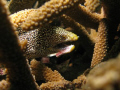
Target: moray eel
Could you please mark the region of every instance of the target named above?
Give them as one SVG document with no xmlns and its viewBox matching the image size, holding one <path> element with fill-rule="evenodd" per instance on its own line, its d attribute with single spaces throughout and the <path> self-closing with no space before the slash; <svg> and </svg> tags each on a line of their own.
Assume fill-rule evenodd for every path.
<svg viewBox="0 0 120 90">
<path fill-rule="evenodd" d="M 75 34 L 71 32 L 67 31 L 64 29 L 59 27 L 51 26 L 46 26 L 48 27 L 32 30 L 34 31 L 29 31 L 25 33 L 20 34 L 19 37 L 20 42 L 24 40 L 27 40 L 27 42 L 25 54 L 26 58 L 30 59 L 31 58 L 36 58 L 40 57 L 51 56 L 56 55 L 54 56 L 58 57 L 63 54 L 71 52 L 74 48 L 76 46 L 69 44 L 71 45 L 67 45 L 64 43 L 68 42 L 75 41 L 78 39 L 78 36 Z"/>
</svg>

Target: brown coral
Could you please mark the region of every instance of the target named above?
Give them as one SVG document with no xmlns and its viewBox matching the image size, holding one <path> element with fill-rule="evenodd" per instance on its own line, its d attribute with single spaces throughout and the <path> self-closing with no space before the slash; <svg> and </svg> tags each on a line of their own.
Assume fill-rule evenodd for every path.
<svg viewBox="0 0 120 90">
<path fill-rule="evenodd" d="M 9 20 L 8 13 L 6 9 L 4 1 L 2 1 L 4 0 L 0 1 L 0 7 L 1 5 L 0 13 L 1 19 L 0 17 L 1 21 L 0 24 L 4 26 L 0 26 L 0 51 L 2 55 L 0 58 L 0 62 L 4 64 L 7 69 L 7 83 L 5 85 L 8 85 L 9 82 L 11 84 L 9 88 L 13 89 L 16 90 L 14 89 L 21 90 L 23 87 L 25 90 L 30 89 L 28 90 L 32 89 L 30 90 L 34 89 L 37 90 L 37 88 L 35 84 L 34 80 L 31 74 L 30 75 L 30 70 L 26 60 L 25 57 L 24 57 L 20 47 L 18 43 L 18 40 L 15 34 L 14 29 L 14 28 Z M 30 85 L 31 85 L 33 86 L 29 88 Z M 16 78 L 20 78 L 19 80 Z M 18 72 L 20 73 L 15 73 Z M 8 86 L 4 86 L 6 87 Z M 6 25 L 8 26 L 5 26 Z M 25 77 L 22 77 L 23 76 Z"/>
<path fill-rule="evenodd" d="M 97 41 L 95 45 L 94 52 L 91 64 L 91 67 L 95 66 L 97 64 L 103 60 L 107 53 L 107 48 L 108 50 L 107 43 L 107 31 L 108 29 L 107 24 L 107 20 L 103 19 L 103 21 L 102 19 L 99 25 L 98 32 Z"/>
<path fill-rule="evenodd" d="M 49 18 L 51 18 L 59 13 L 64 10 L 67 9 L 72 6 L 79 1 L 77 0 L 62 0 L 58 1 L 56 0 L 53 0 L 46 2 L 45 5 L 39 8 L 34 11 L 34 15 L 32 12 L 25 21 L 26 22 L 23 22 L 22 26 L 21 24 L 22 29 L 34 29 L 32 28 L 36 27 L 43 25 L 45 22 L 49 21 Z"/>
<path fill-rule="evenodd" d="M 12 13 L 17 12 L 9 16 L 8 17 L 8 12 L 5 6 L 4 0 L 0 0 L 0 18 L 1 22 L 0 23 L 0 61 L 7 69 L 6 79 L 1 81 L 0 82 L 0 90 L 6 89 L 17 90 L 25 89 L 23 90 L 37 90 L 41 89 L 46 90 L 61 90 L 66 89 L 64 90 L 71 89 L 84 89 L 88 90 L 89 89 L 94 90 L 101 89 L 105 90 L 114 89 L 119 89 L 120 79 L 119 74 L 119 57 L 118 60 L 108 60 L 108 59 L 116 56 L 120 51 L 119 47 L 120 43 L 119 37 L 120 30 L 117 30 L 118 26 L 120 22 L 119 16 L 120 16 L 120 0 L 84 0 L 43 0 L 42 4 L 39 0 L 11 0 L 12 3 L 9 4 L 9 8 Z M 74 52 L 56 59 L 55 57 L 50 59 L 50 64 L 47 64 L 48 66 L 42 64 L 38 61 L 31 61 L 31 68 L 24 54 L 25 49 L 28 42 L 23 40 L 20 44 L 17 37 L 21 34 L 26 33 L 30 30 L 32 30 L 44 27 L 47 28 L 45 24 L 50 25 L 54 24 L 56 27 L 58 22 L 61 24 L 57 27 L 70 28 L 74 32 L 79 35 L 80 39 L 77 42 Z M 89 34 L 91 29 L 98 30 L 97 36 L 97 40 L 94 42 L 92 38 L 91 38 Z M 57 63 L 59 59 L 63 62 L 66 60 L 68 60 L 63 71 L 58 67 L 57 68 L 58 63 Z M 35 9 L 30 9 L 35 1 L 39 1 L 40 8 Z M 91 67 L 87 73 L 87 74 L 82 73 L 90 66 L 91 59 L 93 54 L 92 64 L 91 62 Z M 46 81 L 38 86 L 39 82 L 35 81 L 43 80 Z M 22 9 L 20 8 L 29 8 L 29 9 L 16 12 L 17 11 Z M 101 12 L 97 11 L 98 7 L 103 10 Z M 19 3 L 14 10 L 14 4 L 16 4 Z M 93 48 L 95 42 L 94 55 L 93 52 Z M 70 81 L 65 79 L 67 75 L 67 79 L 71 79 Z M 100 63 L 105 60 L 107 62 Z M 30 2 L 30 5 L 25 2 Z M 19 33 L 16 35 L 15 31 Z M 61 63 L 58 65 L 62 67 Z M 24 7 L 20 7 L 21 4 Z M 72 80 L 71 77 L 75 77 Z M 12 6 L 12 11 L 10 8 Z M 25 32 L 22 30 L 26 30 Z M 22 2 L 15 2 L 20 1 Z M 118 37 L 118 39 L 115 38 Z"/>
<path fill-rule="evenodd" d="M 84 0 L 86 1 L 84 5 L 86 6 L 86 9 L 91 11 L 92 12 L 99 11 L 97 10 L 100 6 L 100 0 Z"/>
<path fill-rule="evenodd" d="M 21 0 L 23 1 L 19 0 L 11 0 L 8 7 L 9 7 L 10 12 L 13 13 L 14 13 L 21 10 L 31 8 L 34 4 L 36 1 L 37 0 Z"/>
<path fill-rule="evenodd" d="M 114 89 L 119 90 L 120 88 L 120 70 L 119 66 L 120 62 L 120 54 L 118 57 L 114 59 L 110 59 L 110 61 L 101 63 L 94 67 L 95 68 L 91 70 L 87 77 L 87 81 L 86 84 L 89 85 L 85 87 L 87 88 L 86 90 L 89 88 L 89 90 L 116 90 Z"/>
<path fill-rule="evenodd" d="M 73 88 L 71 86 L 71 82 L 66 80 L 61 76 L 59 72 L 55 70 L 53 71 L 49 68 L 38 61 L 34 60 L 32 60 L 31 63 L 32 72 L 35 76 L 36 80 L 44 80 L 48 83 L 44 83 L 39 87 L 43 90 L 51 89 L 54 90 L 60 89 L 58 90 L 69 88 Z"/>
</svg>

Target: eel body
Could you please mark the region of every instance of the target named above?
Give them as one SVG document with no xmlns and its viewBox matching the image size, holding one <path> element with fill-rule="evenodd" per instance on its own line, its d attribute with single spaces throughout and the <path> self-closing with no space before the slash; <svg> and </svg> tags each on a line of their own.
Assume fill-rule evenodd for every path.
<svg viewBox="0 0 120 90">
<path fill-rule="evenodd" d="M 78 39 L 78 36 L 75 34 L 71 32 L 65 30 L 65 29 L 58 27 L 52 27 L 48 26 L 48 27 L 37 29 L 20 34 L 19 37 L 20 42 L 24 40 L 27 40 L 26 51 L 25 50 L 25 55 L 29 60 L 29 58 L 33 58 L 44 57 L 50 55 L 56 55 L 57 57 L 63 54 L 63 53 L 67 53 L 72 51 L 73 50 L 75 46 L 73 45 L 65 45 L 64 43 L 68 42 L 75 41 Z"/>
</svg>

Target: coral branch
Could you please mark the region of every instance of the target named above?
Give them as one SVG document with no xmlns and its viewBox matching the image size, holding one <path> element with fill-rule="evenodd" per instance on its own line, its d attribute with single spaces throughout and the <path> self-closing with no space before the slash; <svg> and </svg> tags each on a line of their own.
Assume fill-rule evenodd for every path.
<svg viewBox="0 0 120 90">
<path fill-rule="evenodd" d="M 11 85 L 10 88 L 13 90 L 22 90 L 22 89 L 26 90 L 30 89 L 28 90 L 38 90 L 35 84 L 34 80 L 30 71 L 30 69 L 24 56 L 18 43 L 18 40 L 15 34 L 14 29 L 14 28 L 9 20 L 8 16 L 7 12 L 8 13 L 6 9 L 5 4 L 3 1 L 4 0 L 1 0 L 0 3 L 1 8 L 0 9 L 0 17 L 1 15 L 0 22 L 1 20 L 0 25 L 0 51 L 1 55 L 0 58 L 0 62 L 4 64 L 7 69 L 8 74 L 7 77 L 7 81 L 9 81 Z"/>
<path fill-rule="evenodd" d="M 32 60 L 31 63 L 32 72 L 35 76 L 36 80 L 45 80 L 46 82 L 50 81 L 49 82 L 55 81 L 64 80 L 64 79 L 57 71 L 53 71 L 49 68 L 40 62 L 41 61 Z"/>
<path fill-rule="evenodd" d="M 119 68 L 120 60 L 120 55 L 119 55 L 114 59 L 110 59 L 109 61 L 105 62 L 103 62 L 94 67 L 90 72 L 87 77 L 86 86 L 85 85 L 83 90 L 89 90 L 87 89 L 92 90 L 109 90 L 107 89 L 112 90 L 118 90 L 120 89 L 119 84 L 120 86 L 120 66 Z"/>
<path fill-rule="evenodd" d="M 84 0 L 87 1 L 83 4 L 86 6 L 86 9 L 92 12 L 99 11 L 97 10 L 100 6 L 100 0 Z"/>
<path fill-rule="evenodd" d="M 88 53 L 88 56 L 89 54 L 90 58 L 93 58 L 91 57 L 93 53 L 94 43 L 94 42 L 84 27 L 74 20 L 68 16 L 66 15 L 62 15 L 61 18 L 65 26 L 66 25 L 69 27 L 71 27 L 75 30 L 73 32 L 77 34 L 80 38 L 79 39 L 80 43 Z M 83 41 L 83 39 L 84 39 L 84 40 Z"/>
<path fill-rule="evenodd" d="M 102 19 L 99 25 L 98 32 L 97 41 L 95 45 L 94 52 L 91 64 L 91 67 L 93 67 L 97 64 L 101 62 L 104 58 L 106 56 L 108 47 L 107 44 L 107 33 L 108 29 L 107 24 L 107 20 L 106 19 Z"/>
<path fill-rule="evenodd" d="M 53 16 L 55 18 L 59 13 L 65 11 L 65 10 L 70 8 L 71 7 L 76 3 L 78 3 L 78 0 L 59 0 L 61 1 L 56 0 L 53 0 L 46 2 L 45 5 L 42 6 L 34 11 L 34 13 L 31 13 L 25 21 L 25 22 L 22 23 L 21 28 L 24 30 L 29 30 L 30 28 L 30 30 L 38 27 L 43 25 L 47 22 L 49 22 L 52 18 L 53 20 Z"/>
<path fill-rule="evenodd" d="M 97 29 L 98 27 L 99 22 L 101 19 L 101 15 L 96 13 L 92 13 L 89 11 L 83 6 L 79 4 L 80 5 L 73 8 L 71 8 L 73 9 L 69 11 L 65 14 L 67 15 L 74 19 L 76 21 L 83 25 L 83 26 L 92 28 Z"/>
<path fill-rule="evenodd" d="M 59 89 L 57 90 L 61 89 L 65 89 L 70 87 L 71 89 L 71 82 L 66 80 L 61 76 L 59 72 L 55 70 L 53 71 L 49 68 L 38 61 L 34 60 L 32 60 L 31 63 L 32 72 L 35 76 L 36 80 L 44 80 L 48 83 L 44 83 L 39 87 L 43 90 L 48 90 L 46 89 L 54 90 Z"/>
<path fill-rule="evenodd" d="M 10 82 L 6 81 L 7 80 L 4 80 L 0 81 L 0 90 L 9 90 L 11 86 L 9 85 L 11 85 Z"/>
<path fill-rule="evenodd" d="M 33 9 L 25 9 L 27 10 L 22 10 L 18 12 L 11 15 L 10 14 L 11 21 L 14 25 L 16 28 L 22 24 L 20 23 L 23 23 L 25 21 L 29 14 L 33 12 L 35 10 Z"/>
<path fill-rule="evenodd" d="M 81 75 L 76 78 L 78 79 L 74 79 L 72 83 L 73 83 L 76 88 L 81 88 L 81 86 L 83 86 L 86 82 L 86 76 L 85 75 Z"/>
<path fill-rule="evenodd" d="M 10 12 L 13 13 L 17 12 L 18 11 L 30 8 L 33 6 L 36 0 L 11 0 L 8 7 L 9 7 Z"/>
<path fill-rule="evenodd" d="M 120 53 L 120 28 L 118 28 L 120 21 L 120 0 L 6 0 L 11 2 L 8 7 L 13 14 L 9 16 L 9 13 L 5 5 L 5 0 L 0 0 L 0 66 L 1 70 L 0 75 L 0 90 L 109 90 L 107 89 L 114 90 L 112 89 L 119 90 L 120 88 L 120 55 L 118 58 L 109 61 L 110 58 L 114 58 L 116 56 Z M 32 60 L 30 66 L 27 59 Z M 73 50 L 76 45 L 75 50 L 69 54 L 68 53 Z M 70 30 L 74 32 L 73 33 L 65 30 Z M 47 55 L 49 57 L 42 57 Z M 89 66 L 91 61 L 91 67 Z M 8 71 L 5 73 L 2 71 Z M 75 78 L 78 76 L 77 80 Z M 40 62 L 46 63 L 44 64 Z M 73 34 L 76 33 L 77 35 Z M 53 56 L 56 55 L 57 57 Z M 42 60 L 38 61 L 35 60 Z M 61 55 L 65 54 L 67 55 Z"/>
<path fill-rule="evenodd" d="M 113 45 L 111 49 L 104 59 L 104 61 L 108 60 L 109 59 L 117 57 L 117 56 L 120 52 L 120 46 L 119 48 L 120 44 L 120 39 L 119 37 L 118 41 L 116 41 L 114 45 Z"/>
<path fill-rule="evenodd" d="M 104 14 L 106 15 L 104 15 L 109 21 L 108 25 L 109 23 L 108 27 L 109 25 L 108 36 L 108 43 L 110 50 L 113 45 L 114 45 L 115 41 L 114 39 L 116 34 L 117 34 L 117 28 L 120 22 L 120 17 L 119 19 L 120 13 L 120 1 L 118 0 L 113 1 L 115 0 L 101 0 L 102 6 L 103 6 Z"/>
<path fill-rule="evenodd" d="M 73 90 L 72 84 L 68 81 L 64 80 L 63 81 L 61 80 L 57 82 L 53 82 L 43 83 L 40 87 L 40 89 L 45 90 L 50 90 L 48 89 L 53 90 L 64 90 L 68 89 Z"/>
</svg>

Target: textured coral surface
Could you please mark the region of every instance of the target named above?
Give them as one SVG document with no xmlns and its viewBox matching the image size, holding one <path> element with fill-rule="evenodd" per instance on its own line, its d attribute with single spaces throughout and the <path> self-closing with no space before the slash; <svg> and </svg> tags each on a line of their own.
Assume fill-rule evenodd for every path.
<svg viewBox="0 0 120 90">
<path fill-rule="evenodd" d="M 120 0 L 0 0 L 0 90 L 120 90 L 120 54 L 119 56 L 120 50 L 120 17 Z"/>
</svg>

